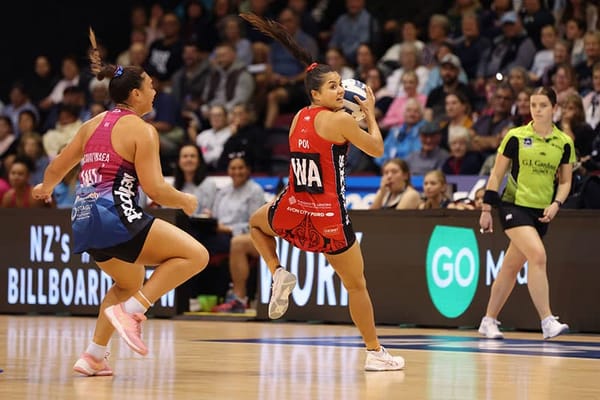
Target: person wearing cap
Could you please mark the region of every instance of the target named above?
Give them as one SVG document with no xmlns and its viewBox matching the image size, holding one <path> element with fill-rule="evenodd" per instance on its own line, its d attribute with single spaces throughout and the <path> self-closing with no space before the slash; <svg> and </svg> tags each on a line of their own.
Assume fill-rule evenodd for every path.
<svg viewBox="0 0 600 400">
<path fill-rule="evenodd" d="M 519 17 L 514 11 L 508 11 L 500 19 L 503 33 L 495 38 L 491 47 L 481 58 L 477 73 L 477 79 L 486 79 L 496 77 L 498 73 L 505 77 L 513 66 L 521 66 L 529 70 L 531 66 L 537 49 L 533 40 L 529 37 L 523 27 Z"/>
<path fill-rule="evenodd" d="M 442 138 L 442 128 L 439 122 L 426 122 L 419 131 L 420 135 L 421 149 L 413 151 L 407 156 L 405 161 L 408 163 L 411 173 L 415 175 L 425 175 L 428 171 L 440 169 L 449 156 L 448 152 L 440 147 L 440 143 Z"/>
<path fill-rule="evenodd" d="M 448 53 L 440 59 L 440 72 L 442 83 L 431 91 L 428 96 L 426 104 L 425 118 L 430 121 L 438 119 L 444 116 L 445 112 L 445 99 L 447 94 L 451 92 L 461 92 L 465 94 L 471 104 L 477 104 L 476 96 L 470 86 L 464 83 L 459 81 L 459 74 L 461 70 L 461 64 L 459 58 L 452 53 Z"/>
</svg>

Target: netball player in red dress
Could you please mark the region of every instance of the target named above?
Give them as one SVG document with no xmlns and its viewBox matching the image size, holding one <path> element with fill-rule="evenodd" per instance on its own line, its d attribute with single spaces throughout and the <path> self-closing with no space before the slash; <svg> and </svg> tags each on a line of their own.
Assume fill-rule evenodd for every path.
<svg viewBox="0 0 600 400">
<path fill-rule="evenodd" d="M 345 164 L 347 147 L 351 143 L 373 157 L 383 154 L 383 140 L 374 116 L 374 94 L 368 87 L 366 101 L 357 100 L 366 116 L 368 131 L 361 129 L 353 118 L 343 110 L 343 91 L 340 75 L 327 65 L 312 63 L 311 56 L 298 45 L 287 33 L 282 26 L 272 21 L 266 21 L 252 14 L 241 14 L 242 18 L 246 19 L 258 29 L 282 43 L 298 60 L 307 65 L 305 84 L 311 104 L 298 112 L 292 122 L 289 138 L 291 161 L 288 187 L 271 203 L 260 208 L 250 219 L 251 235 L 256 248 L 273 274 L 273 288 L 269 309 L 269 316 L 274 319 L 282 316 L 288 308 L 288 298 L 296 283 L 296 277 L 281 267 L 276 251 L 275 236 L 279 236 L 302 250 L 323 253 L 342 281 L 348 292 L 350 313 L 364 340 L 367 350 L 365 370 L 374 371 L 399 370 L 404 367 L 403 357 L 392 357 L 379 343 L 374 322 L 373 308 L 366 285 L 363 258 L 345 207 Z"/>
</svg>

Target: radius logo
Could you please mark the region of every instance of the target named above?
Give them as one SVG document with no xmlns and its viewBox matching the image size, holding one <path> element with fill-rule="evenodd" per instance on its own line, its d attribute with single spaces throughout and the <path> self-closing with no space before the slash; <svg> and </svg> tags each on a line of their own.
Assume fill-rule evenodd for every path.
<svg viewBox="0 0 600 400">
<path fill-rule="evenodd" d="M 464 313 L 471 303 L 476 291 L 479 274 L 479 253 L 474 231 L 469 228 L 444 226 L 436 226 L 432 234 L 427 248 L 426 271 L 428 290 L 434 304 L 438 311 L 447 318 L 455 318 Z"/>
</svg>

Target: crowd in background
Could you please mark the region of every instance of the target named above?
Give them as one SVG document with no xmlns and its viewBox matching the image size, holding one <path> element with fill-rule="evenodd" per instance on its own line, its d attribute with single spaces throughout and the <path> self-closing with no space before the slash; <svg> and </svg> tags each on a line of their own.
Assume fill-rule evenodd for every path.
<svg viewBox="0 0 600 400">
<path fill-rule="evenodd" d="M 303 85 L 305 69 L 284 47 L 249 26 L 237 14 L 245 11 L 278 21 L 319 62 L 330 64 L 343 78 L 357 78 L 374 88 L 379 123 L 385 138 L 385 154 L 375 160 L 353 147 L 348 153 L 347 173 L 382 175 L 382 185 L 374 208 L 410 203 L 410 208 L 447 206 L 445 199 L 428 204 L 427 188 L 411 201 L 391 201 L 411 180 L 393 195 L 387 182 L 386 167 L 395 166 L 407 176 L 433 174 L 445 183 L 445 175 L 489 175 L 496 149 L 509 128 L 530 122 L 529 99 L 532 88 L 541 85 L 553 86 L 559 100 L 554 123 L 574 139 L 578 158 L 576 173 L 585 176 L 600 171 L 600 63 L 600 37 L 597 1 L 587 0 L 454 0 L 445 13 L 431 15 L 426 26 L 420 26 L 408 15 L 402 20 L 374 18 L 364 0 L 184 0 L 169 9 L 160 2 L 135 4 L 130 11 L 131 33 L 125 50 L 111 59 L 111 51 L 99 43 L 104 60 L 118 64 L 142 66 L 152 78 L 157 91 L 153 112 L 143 117 L 159 131 L 163 173 L 168 176 L 176 175 L 183 145 L 195 145 L 198 149 L 198 163 L 206 176 L 228 174 L 229 161 L 243 155 L 252 174 L 287 175 L 287 134 L 294 112 L 309 103 Z M 12 83 L 7 104 L 0 104 L 0 206 L 23 207 L 43 206 L 29 197 L 31 186 L 41 181 L 44 168 L 87 120 L 113 106 L 108 95 L 108 81 L 94 78 L 78 53 L 64 57 L 60 65 L 51 65 L 49 56 L 39 53 L 28 77 Z M 54 206 L 70 207 L 77 185 L 77 167 L 56 189 Z"/>
</svg>

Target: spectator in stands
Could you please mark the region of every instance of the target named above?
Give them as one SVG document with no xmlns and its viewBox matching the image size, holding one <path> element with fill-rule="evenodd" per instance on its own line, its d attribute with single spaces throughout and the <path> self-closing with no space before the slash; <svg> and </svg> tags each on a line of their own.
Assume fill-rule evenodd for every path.
<svg viewBox="0 0 600 400">
<path fill-rule="evenodd" d="M 410 170 L 407 163 L 403 160 L 399 158 L 391 158 L 384 162 L 382 166 L 382 174 L 380 186 L 370 207 L 371 210 L 382 209 L 417 209 L 421 200 L 419 192 L 412 187 Z"/>
<path fill-rule="evenodd" d="M 227 170 L 232 182 L 219 190 L 210 214 L 214 218 L 218 219 L 217 231 L 220 235 L 222 250 L 227 249 L 229 253 L 229 261 L 230 271 L 233 287 L 234 298 L 227 302 L 215 307 L 212 311 L 219 312 L 245 312 L 248 300 L 246 294 L 247 279 L 249 275 L 250 263 L 249 259 L 259 257 L 250 237 L 249 230 L 249 224 L 250 216 L 261 206 L 265 203 L 265 193 L 260 185 L 251 179 L 251 167 L 244 157 L 233 157 L 229 162 Z M 208 243 L 208 250 L 213 250 Z"/>
<path fill-rule="evenodd" d="M 501 17 L 508 12 L 515 11 L 513 0 L 492 0 L 492 3 L 489 8 L 489 9 L 483 9 L 480 17 L 480 25 L 482 29 L 482 35 L 491 40 L 493 40 L 502 33 L 502 28 Z"/>
<path fill-rule="evenodd" d="M 400 67 L 399 62 L 402 45 L 406 43 L 411 43 L 416 47 L 418 54 L 422 54 L 424 47 L 424 43 L 418 39 L 418 29 L 415 22 L 409 20 L 402 23 L 401 35 L 400 41 L 387 49 L 385 53 L 380 59 L 378 65 L 387 76 L 394 70 Z"/>
<path fill-rule="evenodd" d="M 12 124 L 11 119 L 5 116 L 0 116 L 0 166 L 3 166 L 5 172 L 9 170 L 9 165 L 14 157 L 17 151 L 18 143 Z"/>
<path fill-rule="evenodd" d="M 570 58 L 571 65 L 575 66 L 584 61 L 586 57 L 584 49 L 584 36 L 586 32 L 586 27 L 584 19 L 575 18 L 571 18 L 566 21 L 565 30 L 565 38 L 570 44 L 571 49 Z"/>
<path fill-rule="evenodd" d="M 375 50 L 379 41 L 380 31 L 378 20 L 368 12 L 365 6 L 365 0 L 346 0 L 346 12 L 337 19 L 333 27 L 331 38 L 329 42 L 329 47 L 336 47 L 341 48 L 347 60 L 355 60 L 359 44 L 367 43 Z"/>
<path fill-rule="evenodd" d="M 24 110 L 19 113 L 18 120 L 17 125 L 18 123 L 18 128 L 21 134 L 21 137 L 25 135 L 34 133 L 39 134 L 38 122 L 37 115 L 33 111 L 29 110 Z"/>
<path fill-rule="evenodd" d="M 216 170 L 218 162 L 221 156 L 225 144 L 232 134 L 230 125 L 228 123 L 228 118 L 227 111 L 223 105 L 214 105 L 210 108 L 209 117 L 210 128 L 199 133 L 195 139 L 195 143 L 201 150 L 204 161 L 210 170 Z"/>
<path fill-rule="evenodd" d="M 481 34 L 477 14 L 470 12 L 463 14 L 461 25 L 461 31 L 462 35 L 454 42 L 454 52 L 461 61 L 461 65 L 465 73 L 468 80 L 475 80 L 477 76 L 477 71 L 480 59 L 482 54 L 486 53 L 491 46 L 491 40 Z M 436 59 L 439 60 L 446 54 L 437 55 Z"/>
<path fill-rule="evenodd" d="M 421 148 L 410 153 L 405 160 L 408 163 L 411 173 L 415 175 L 423 175 L 429 171 L 435 169 L 440 169 L 448 157 L 448 152 L 440 147 L 442 136 L 442 128 L 438 122 L 429 122 L 420 127 L 419 135 L 421 143 Z"/>
<path fill-rule="evenodd" d="M 404 124 L 405 107 L 409 99 L 416 99 L 422 107 L 424 107 L 427 99 L 425 95 L 417 92 L 419 84 L 419 78 L 415 70 L 406 70 L 401 77 L 402 93 L 395 96 L 384 117 L 380 122 L 380 128 L 386 131 L 393 126 Z"/>
<path fill-rule="evenodd" d="M 216 184 L 212 179 L 207 177 L 207 167 L 202 156 L 201 150 L 195 144 L 185 144 L 180 148 L 178 161 L 174 171 L 174 187 L 178 190 L 187 193 L 195 195 L 198 200 L 198 206 L 194 214 L 207 214 L 212 210 L 217 190 Z"/>
<path fill-rule="evenodd" d="M 520 91 L 517 95 L 515 106 L 515 112 L 513 116 L 512 115 L 513 126 L 519 126 L 528 124 L 532 119 L 530 111 L 530 97 L 533 91 L 532 88 L 527 87 Z"/>
<path fill-rule="evenodd" d="M 354 77 L 355 72 L 351 67 L 347 66 L 347 62 L 343 53 L 339 48 L 332 47 L 327 50 L 325 55 L 325 59 L 326 63 L 332 67 L 340 76 L 342 80 L 346 79 L 350 79 Z"/>
<path fill-rule="evenodd" d="M 541 0 L 523 0 L 523 7 L 520 16 L 528 36 L 533 40 L 535 47 L 539 50 L 545 47 L 541 40 L 541 32 L 544 27 L 549 25 L 551 26 L 555 26 L 555 22 L 554 17 L 550 11 L 542 5 Z"/>
<path fill-rule="evenodd" d="M 59 79 L 54 72 L 47 56 L 43 55 L 40 55 L 36 57 L 32 76 L 24 82 L 29 91 L 31 100 L 38 110 L 39 111 L 43 111 L 41 106 L 40 103 L 49 96 Z M 42 112 L 41 118 L 40 123 L 46 115 Z"/>
<path fill-rule="evenodd" d="M 365 82 L 367 78 L 367 72 L 373 68 L 376 68 L 377 64 L 377 60 L 372 48 L 370 45 L 364 43 L 359 45 L 357 49 L 355 61 L 356 65 L 354 78 L 363 82 Z"/>
<path fill-rule="evenodd" d="M 593 32 L 598 30 L 598 6 L 596 2 L 587 0 L 564 0 L 564 8 L 560 8 L 557 18 L 559 22 L 559 26 L 563 31 L 567 30 L 568 21 L 575 18 L 582 21 L 584 27 L 583 31 L 588 31 Z"/>
<path fill-rule="evenodd" d="M 207 118 L 211 105 L 224 105 L 230 113 L 235 105 L 247 102 L 251 99 L 255 85 L 252 75 L 247 71 L 245 65 L 236 59 L 236 51 L 230 44 L 224 43 L 220 43 L 215 49 L 215 57 L 211 67 L 209 76 L 202 95 L 203 105 L 201 109 L 203 118 Z"/>
<path fill-rule="evenodd" d="M 443 81 L 441 75 L 441 67 L 440 62 L 445 56 L 449 54 L 453 54 L 453 47 L 449 42 L 444 42 L 439 46 L 438 51 L 436 55 L 436 64 L 430 69 L 428 74 L 427 81 L 423 90 L 428 97 L 432 90 L 443 84 Z M 458 80 L 462 83 L 468 85 L 469 80 L 461 64 L 459 72 Z"/>
<path fill-rule="evenodd" d="M 557 39 L 555 45 L 553 49 L 553 64 L 548 67 L 544 72 L 542 76 L 541 81 L 544 86 L 548 86 L 552 85 L 552 80 L 558 66 L 564 63 L 570 63 L 570 44 L 565 40 L 561 39 Z"/>
<path fill-rule="evenodd" d="M 595 63 L 600 61 L 600 31 L 591 32 L 589 30 L 584 37 L 584 49 L 586 60 L 576 65 L 575 66 L 575 71 L 578 81 L 578 89 L 580 94 L 584 96 L 589 92 L 593 90 L 592 71 L 593 66 Z"/>
<path fill-rule="evenodd" d="M 460 60 L 453 54 L 447 54 L 441 59 L 440 64 L 441 68 L 440 73 L 443 83 L 439 86 L 433 89 L 428 95 L 426 105 L 425 119 L 430 120 L 441 118 L 445 112 L 445 100 L 447 93 L 460 91 L 464 93 L 469 100 L 469 104 L 476 104 L 476 97 L 472 89 L 466 84 L 459 81 L 459 75 L 461 67 Z"/>
<path fill-rule="evenodd" d="M 217 42 L 217 33 L 215 27 L 212 23 L 210 13 L 206 3 L 200 0 L 187 0 L 183 2 L 184 9 L 184 13 L 182 21 L 181 38 L 184 43 L 196 43 L 201 47 L 203 52 L 207 52 L 214 47 Z"/>
<path fill-rule="evenodd" d="M 365 83 L 372 89 L 375 95 L 375 116 L 378 122 L 386 114 L 394 98 L 387 91 L 386 84 L 386 80 L 382 72 L 378 68 L 374 67 L 367 71 L 367 75 Z"/>
<path fill-rule="evenodd" d="M 12 84 L 9 95 L 10 103 L 4 107 L 1 113 L 11 119 L 12 125 L 16 128 L 14 133 L 18 138 L 22 133 L 19 127 L 19 114 L 23 111 L 27 110 L 31 112 L 35 115 L 36 120 L 39 119 L 39 114 L 36 107 L 30 100 L 29 95 L 23 83 L 17 81 Z"/>
<path fill-rule="evenodd" d="M 398 126 L 393 126 L 389 131 L 384 141 L 384 152 L 382 156 L 375 159 L 376 164 L 382 167 L 384 163 L 391 159 L 396 158 L 405 159 L 411 152 L 420 151 L 421 147 L 420 131 L 425 123 L 423 116 L 423 110 L 421 104 L 414 98 L 407 101 L 405 107 L 403 124 Z"/>
<path fill-rule="evenodd" d="M 449 8 L 447 12 L 450 25 L 449 36 L 454 40 L 458 38 L 462 35 L 461 30 L 466 16 L 471 15 L 476 16 L 481 12 L 482 8 L 479 0 L 455 0 L 453 5 Z"/>
<path fill-rule="evenodd" d="M 305 75 L 305 69 L 284 46 L 275 40 L 270 46 L 270 57 L 272 72 L 270 84 L 271 88 L 267 96 L 266 114 L 264 124 L 265 128 L 274 128 L 281 111 L 290 112 L 308 104 L 308 99 L 306 95 L 303 83 Z M 287 8 L 281 11 L 278 21 L 283 25 L 288 33 L 305 49 L 316 59 L 318 54 L 318 47 L 314 39 L 300 29 L 300 18 L 292 9 Z"/>
<path fill-rule="evenodd" d="M 493 154 L 500 143 L 501 137 L 501 133 L 506 129 L 514 125 L 511 116 L 511 108 L 515 100 L 514 92 L 508 83 L 504 82 L 497 87 L 491 100 L 492 109 L 492 113 L 480 116 L 472 126 L 473 136 L 471 143 L 473 150 L 481 152 L 485 155 Z M 527 114 L 529 114 L 529 104 L 527 101 Z"/>
<path fill-rule="evenodd" d="M 600 123 L 600 63 L 596 63 L 593 67 L 593 89 L 595 90 L 589 92 L 583 99 L 583 106 L 585 113 L 586 121 L 595 131 Z"/>
<path fill-rule="evenodd" d="M 572 138 L 574 142 L 576 154 L 578 159 L 584 156 L 592 154 L 592 143 L 597 135 L 593 128 L 586 122 L 582 100 L 578 93 L 572 93 L 564 98 L 562 105 L 562 113 L 560 121 L 557 123 L 557 127 Z"/>
<path fill-rule="evenodd" d="M 32 186 L 29 182 L 29 176 L 33 168 L 33 163 L 28 158 L 22 157 L 17 157 L 11 164 L 8 174 L 8 181 L 11 187 L 3 196 L 0 205 L 5 208 L 37 208 L 44 207 L 45 205 L 44 200 L 37 200 L 32 197 Z"/>
<path fill-rule="evenodd" d="M 477 74 L 478 79 L 486 79 L 495 77 L 498 72 L 505 76 L 515 66 L 521 66 L 528 70 L 531 66 L 536 50 L 534 42 L 527 35 L 517 14 L 511 11 L 506 13 L 501 17 L 502 29 L 502 34 L 493 40 L 493 44 L 489 51 L 482 55 L 482 61 L 480 62 Z"/>
<path fill-rule="evenodd" d="M 307 0 L 287 0 L 287 7 L 293 10 L 296 14 L 300 16 L 300 22 L 301 30 L 305 32 L 312 37 L 316 39 L 318 38 L 319 31 L 319 27 L 316 21 L 313 17 L 311 13 L 311 7 Z"/>
<path fill-rule="evenodd" d="M 183 63 L 182 59 L 183 47 L 183 43 L 180 33 L 180 21 L 176 14 L 172 13 L 165 13 L 162 17 L 160 23 L 160 27 L 164 37 L 155 40 L 149 47 L 147 63 L 146 67 L 155 71 L 160 82 L 169 86 L 173 74 L 182 67 Z"/>
<path fill-rule="evenodd" d="M 450 27 L 450 23 L 447 17 L 441 14 L 435 14 L 430 17 L 428 25 L 428 40 L 426 43 L 422 53 L 422 64 L 428 68 L 430 68 L 436 63 L 435 56 L 440 45 L 444 42 L 449 40 Z"/>
<path fill-rule="evenodd" d="M 473 120 L 471 116 L 471 105 L 465 94 L 457 90 L 457 92 L 451 92 L 446 95 L 445 102 L 445 116 L 441 122 L 442 126 L 442 139 L 441 144 L 444 149 L 449 149 L 449 129 L 456 127 L 463 127 L 469 129 L 473 126 Z"/>
<path fill-rule="evenodd" d="M 189 111 L 193 112 L 199 109 L 202 102 L 202 95 L 210 73 L 210 67 L 207 52 L 203 52 L 196 42 L 188 42 L 184 44 L 182 58 L 184 65 L 173 74 L 171 82 L 171 93 L 183 112 Z"/>
<path fill-rule="evenodd" d="M 253 60 L 252 43 L 242 35 L 242 20 L 236 15 L 230 15 L 223 18 L 219 25 L 220 36 L 221 42 L 225 42 L 231 44 L 236 50 L 236 59 L 242 62 L 245 66 L 252 64 Z"/>
<path fill-rule="evenodd" d="M 33 162 L 33 168 L 30 174 L 30 178 L 29 182 L 32 186 L 42 182 L 45 169 L 49 163 L 49 159 L 43 147 L 42 137 L 37 132 L 27 132 L 22 135 L 20 139 L 17 154 L 20 157 L 27 157 Z"/>
<path fill-rule="evenodd" d="M 543 48 L 538 50 L 535 55 L 532 65 L 529 72 L 530 80 L 536 84 L 539 84 L 543 76 L 544 72 L 554 64 L 554 49 L 558 37 L 556 28 L 552 25 L 547 25 L 541 28 L 541 41 Z"/>
<path fill-rule="evenodd" d="M 69 86 L 64 90 L 62 102 L 53 105 L 48 111 L 43 125 L 39 131 L 43 134 L 49 130 L 54 129 L 58 122 L 60 110 L 67 106 L 71 107 L 73 111 L 76 111 L 79 119 L 83 122 L 87 121 L 90 117 L 90 113 L 88 107 L 87 107 L 86 92 L 82 87 L 76 86 Z"/>
<path fill-rule="evenodd" d="M 118 65 L 127 66 L 134 65 L 133 60 L 132 53 L 134 53 L 134 48 L 143 48 L 147 54 L 148 48 L 146 44 L 147 40 L 147 35 L 145 30 L 141 29 L 132 29 L 130 36 L 130 43 L 127 49 L 120 53 L 117 57 L 116 61 Z"/>
<path fill-rule="evenodd" d="M 427 171 L 424 177 L 423 184 L 423 193 L 424 197 L 418 207 L 419 210 L 434 209 L 447 208 L 450 203 L 450 199 L 447 194 L 447 182 L 445 174 L 439 169 Z"/>
<path fill-rule="evenodd" d="M 471 136 L 468 129 L 463 126 L 451 126 L 448 131 L 448 142 L 450 150 L 450 155 L 443 165 L 441 170 L 447 175 L 477 175 L 481 168 L 483 161 L 483 157 L 482 153 L 470 149 Z"/>
<path fill-rule="evenodd" d="M 420 55 L 416 47 L 413 43 L 406 43 L 402 45 L 400 52 L 399 67 L 393 71 L 387 79 L 387 90 L 393 97 L 406 96 L 401 78 L 404 72 L 409 71 L 414 71 L 418 77 L 418 82 L 417 93 L 425 93 L 424 89 L 428 78 L 429 72 L 428 68 L 421 64 Z"/>
<path fill-rule="evenodd" d="M 67 88 L 71 86 L 78 86 L 81 88 L 87 88 L 90 80 L 92 76 L 86 76 L 81 73 L 80 68 L 77 61 L 77 57 L 73 55 L 70 55 L 63 58 L 61 71 L 62 73 L 62 77 L 53 88 L 49 96 L 39 102 L 39 107 L 43 110 L 49 110 L 52 106 L 63 102 L 63 96 Z"/>
<path fill-rule="evenodd" d="M 256 117 L 253 109 L 251 105 L 249 103 L 236 105 L 231 112 L 231 123 L 230 125 L 231 135 L 223 146 L 223 150 L 217 164 L 217 171 L 224 172 L 228 170 L 228 166 L 231 159 L 243 154 L 246 162 L 254 172 L 265 172 L 269 169 L 266 164 L 269 157 L 268 151 L 265 147 L 265 131 L 255 123 Z"/>
<path fill-rule="evenodd" d="M 72 208 L 74 204 L 76 196 L 76 193 L 80 185 L 78 177 L 81 169 L 79 163 L 71 169 L 55 187 L 53 193 L 53 203 L 58 209 Z"/>
<path fill-rule="evenodd" d="M 58 120 L 54 128 L 49 130 L 44 134 L 43 139 L 44 148 L 50 159 L 55 158 L 60 150 L 71 141 L 83 123 L 79 117 L 79 109 L 75 106 L 66 104 L 62 104 L 58 113 Z"/>
<path fill-rule="evenodd" d="M 573 94 L 577 94 L 577 81 L 574 69 L 570 64 L 565 63 L 558 66 L 553 80 L 553 88 L 557 96 L 557 107 L 555 108 L 554 121 L 555 123 L 561 119 L 562 109 L 562 105 L 567 97 Z"/>
<path fill-rule="evenodd" d="M 163 34 L 159 26 L 161 19 L 164 14 L 164 10 L 159 2 L 154 2 L 151 8 L 149 17 L 144 4 L 134 4 L 131 10 L 130 19 L 132 31 L 140 30 L 145 32 L 145 44 L 148 48 L 155 41 L 163 36 Z"/>
</svg>

